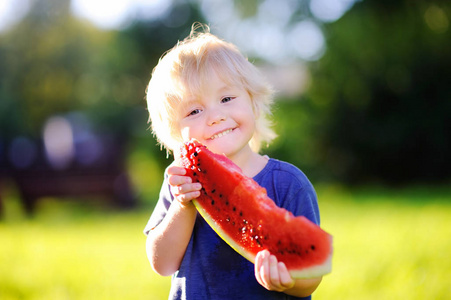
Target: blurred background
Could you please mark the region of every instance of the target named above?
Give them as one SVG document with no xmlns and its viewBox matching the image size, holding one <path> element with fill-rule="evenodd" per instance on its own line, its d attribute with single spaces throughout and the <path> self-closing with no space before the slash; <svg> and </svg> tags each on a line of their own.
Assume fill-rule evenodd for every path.
<svg viewBox="0 0 451 300">
<path fill-rule="evenodd" d="M 192 23 L 197 21 L 209 24 L 213 33 L 237 45 L 264 73 L 277 90 L 274 118 L 278 138 L 263 153 L 296 164 L 306 173 L 317 189 L 324 228 L 335 236 L 335 272 L 327 276 L 317 293 L 318 299 L 396 299 L 400 297 L 444 299 L 451 291 L 446 281 L 450 269 L 451 233 L 451 94 L 451 5 L 448 1 L 320 0 L 0 0 L 0 246 L 0 299 L 163 299 L 167 297 L 168 279 L 153 275 L 145 256 L 143 229 L 157 199 L 165 168 L 170 162 L 148 130 L 145 91 L 152 70 L 162 53 L 187 36 Z"/>
</svg>

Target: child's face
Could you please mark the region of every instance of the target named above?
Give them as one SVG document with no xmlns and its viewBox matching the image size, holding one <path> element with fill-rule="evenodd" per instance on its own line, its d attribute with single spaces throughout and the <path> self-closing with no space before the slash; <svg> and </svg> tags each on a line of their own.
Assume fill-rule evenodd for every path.
<svg viewBox="0 0 451 300">
<path fill-rule="evenodd" d="M 209 80 L 208 84 L 200 97 L 188 97 L 184 99 L 179 109 L 178 122 L 182 137 L 185 142 L 193 137 L 205 145 L 212 151 L 218 153 L 222 153 L 232 159 L 236 156 L 247 152 L 251 149 L 248 144 L 254 133 L 255 129 L 255 116 L 251 100 L 249 94 L 242 87 L 232 86 L 228 85 L 217 76 L 213 75 Z"/>
</svg>

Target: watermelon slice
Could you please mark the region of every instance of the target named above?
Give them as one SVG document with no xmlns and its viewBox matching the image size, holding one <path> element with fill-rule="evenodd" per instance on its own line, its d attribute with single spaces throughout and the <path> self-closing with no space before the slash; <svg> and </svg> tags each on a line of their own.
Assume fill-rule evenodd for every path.
<svg viewBox="0 0 451 300">
<path fill-rule="evenodd" d="M 279 207 L 268 197 L 265 189 L 260 186 L 252 179 L 244 175 L 239 167 L 224 155 L 215 154 L 197 141 L 193 140 L 184 144 L 181 150 L 181 165 L 187 169 L 187 173 L 193 181 L 202 183 L 201 196 L 192 201 L 199 212 L 209 225 L 217 232 L 220 237 L 245 258 L 254 263 L 256 254 L 262 250 L 266 249 L 280 261 L 284 262 L 293 278 L 311 278 L 321 276 L 331 271 L 332 244 L 332 237 L 318 226 L 303 216 L 295 217 L 291 212 Z"/>
</svg>

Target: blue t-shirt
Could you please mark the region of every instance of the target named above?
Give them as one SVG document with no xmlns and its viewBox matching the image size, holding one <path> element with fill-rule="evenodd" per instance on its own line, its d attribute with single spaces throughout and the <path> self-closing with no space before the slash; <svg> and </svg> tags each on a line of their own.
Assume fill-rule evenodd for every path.
<svg viewBox="0 0 451 300">
<path fill-rule="evenodd" d="M 310 297 L 302 298 L 292 297 L 286 294 L 267 290 L 257 282 L 254 272 L 254 265 L 239 254 L 223 241 L 198 214 L 190 241 L 187 248 L 179 270 L 173 275 L 169 299 L 223 299 L 227 300 L 234 299 L 310 299 Z M 253 178 L 258 183 L 267 190 L 267 194 L 280 207 L 287 209 L 297 216 L 304 216 L 313 222 L 319 225 L 319 212 L 316 194 L 312 185 L 303 172 L 296 167 L 288 163 L 274 159 L 270 159 L 262 171 Z M 173 200 L 167 181 L 167 176 L 165 176 L 159 200 L 144 231 L 146 234 L 163 220 Z"/>
</svg>

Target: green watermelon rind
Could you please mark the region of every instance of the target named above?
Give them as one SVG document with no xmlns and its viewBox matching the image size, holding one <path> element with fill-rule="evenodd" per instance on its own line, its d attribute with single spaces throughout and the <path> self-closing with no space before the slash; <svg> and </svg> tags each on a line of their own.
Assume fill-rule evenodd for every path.
<svg viewBox="0 0 451 300">
<path fill-rule="evenodd" d="M 221 227 L 217 225 L 215 221 L 202 206 L 196 199 L 193 199 L 193 203 L 201 216 L 204 218 L 207 223 L 228 245 L 245 258 L 251 262 L 255 264 L 255 255 L 247 251 L 241 246 L 232 239 L 228 235 Z M 299 270 L 291 269 L 289 272 L 292 278 L 296 279 L 311 278 L 320 277 L 331 272 L 332 258 L 332 252 L 326 260 L 325 260 L 323 264 L 310 267 L 306 267 Z M 332 237 L 330 236 L 331 244 L 332 242 Z"/>
<path fill-rule="evenodd" d="M 202 205 L 195 199 L 192 201 L 195 206 L 200 214 L 205 220 L 212 229 L 230 246 L 237 252 L 247 259 L 253 263 L 255 262 L 255 257 L 250 253 L 244 249 L 237 243 L 235 243 L 233 239 L 229 238 L 229 237 L 226 232 L 222 230 L 222 228 L 218 226 L 213 218 L 208 213 L 208 212 L 203 209 Z"/>
</svg>

